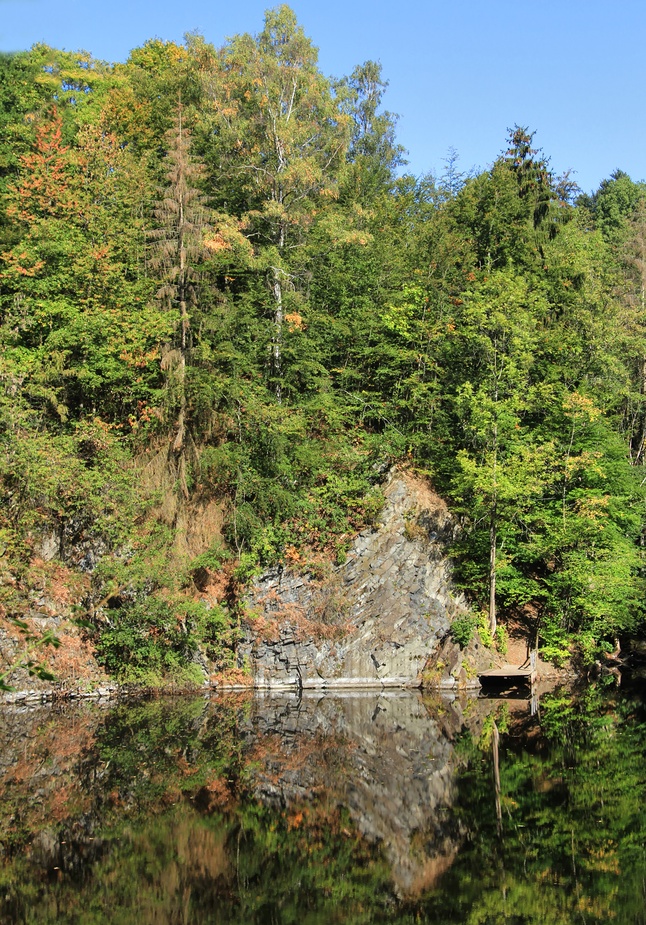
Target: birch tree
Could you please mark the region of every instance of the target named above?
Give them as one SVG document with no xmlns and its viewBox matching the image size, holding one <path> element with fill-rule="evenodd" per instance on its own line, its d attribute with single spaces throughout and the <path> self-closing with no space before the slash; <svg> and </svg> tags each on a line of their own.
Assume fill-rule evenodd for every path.
<svg viewBox="0 0 646 925">
<path fill-rule="evenodd" d="M 285 5 L 267 12 L 263 31 L 255 38 L 247 34 L 234 38 L 221 52 L 221 71 L 211 74 L 209 92 L 215 131 L 210 157 L 214 198 L 225 211 L 233 211 L 243 220 L 244 232 L 255 247 L 256 269 L 264 274 L 271 307 L 270 376 L 278 404 L 282 399 L 283 356 L 282 345 L 286 294 L 303 285 L 293 267 L 294 250 L 305 244 L 307 233 L 324 203 L 336 198 L 339 176 L 344 164 L 350 136 L 350 117 L 340 112 L 329 83 L 317 66 L 317 51 L 298 24 L 294 12 Z"/>
</svg>

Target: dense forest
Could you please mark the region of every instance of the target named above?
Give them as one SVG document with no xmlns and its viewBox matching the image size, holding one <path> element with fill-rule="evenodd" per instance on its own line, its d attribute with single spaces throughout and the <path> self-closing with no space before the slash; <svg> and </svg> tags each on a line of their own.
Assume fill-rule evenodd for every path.
<svg viewBox="0 0 646 925">
<path fill-rule="evenodd" d="M 25 618 L 44 580 L 65 584 L 106 668 L 113 673 L 181 673 L 198 646 L 227 659 L 240 624 L 240 589 L 258 570 L 276 563 L 312 570 L 343 558 L 353 535 L 379 513 L 383 475 L 394 465 L 416 468 L 446 498 L 461 527 L 453 555 L 456 580 L 491 627 L 510 618 L 531 622 L 545 658 L 559 661 L 576 649 L 589 662 L 643 625 L 643 562 L 646 467 L 646 186 L 617 169 L 592 195 L 583 195 L 569 176 L 556 177 L 528 127 L 515 125 L 488 170 L 464 174 L 450 151 L 443 176 L 409 176 L 394 117 L 382 106 L 386 84 L 379 65 L 369 60 L 343 79 L 327 79 L 319 69 L 316 50 L 287 6 L 269 11 L 259 35 L 237 35 L 218 50 L 197 34 L 180 45 L 152 39 L 118 65 L 41 45 L 0 59 L 0 616 L 38 642 Z M 222 581 L 221 605 L 207 607 L 196 592 L 207 575 Z M 211 545 L 191 539 L 191 525 L 211 511 Z"/>
</svg>

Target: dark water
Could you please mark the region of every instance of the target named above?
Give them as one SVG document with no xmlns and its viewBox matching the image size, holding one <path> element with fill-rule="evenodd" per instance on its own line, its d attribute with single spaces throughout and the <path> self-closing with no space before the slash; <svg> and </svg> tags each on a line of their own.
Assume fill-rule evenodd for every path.
<svg viewBox="0 0 646 925">
<path fill-rule="evenodd" d="M 86 705 L 62 709 L 4 710 L 0 722 L 0 921 L 10 923 L 197 923 L 328 925 L 332 923 L 553 923 L 646 923 L 646 714 L 641 691 L 592 686 L 580 697 L 564 690 L 543 696 L 535 713 L 522 701 L 424 699 L 408 692 L 389 695 L 233 697 L 161 700 L 105 707 Z"/>
</svg>

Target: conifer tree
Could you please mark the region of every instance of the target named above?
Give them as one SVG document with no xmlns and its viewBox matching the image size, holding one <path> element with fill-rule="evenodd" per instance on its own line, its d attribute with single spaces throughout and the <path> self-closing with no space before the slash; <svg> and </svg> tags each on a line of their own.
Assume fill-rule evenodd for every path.
<svg viewBox="0 0 646 925">
<path fill-rule="evenodd" d="M 173 344 L 168 346 L 162 359 L 162 368 L 166 373 L 171 405 L 177 409 L 171 451 L 176 462 L 177 474 L 184 495 L 188 497 L 186 473 L 187 412 L 186 369 L 191 346 L 191 312 L 198 302 L 199 266 L 209 254 L 204 242 L 204 233 L 208 227 L 207 214 L 202 195 L 195 185 L 201 172 L 190 153 L 190 135 L 183 122 L 183 109 L 180 101 L 174 126 L 168 133 L 168 143 L 166 185 L 153 211 L 158 227 L 149 231 L 150 245 L 150 264 L 162 283 L 156 293 L 157 298 L 174 320 L 174 333 Z"/>
</svg>

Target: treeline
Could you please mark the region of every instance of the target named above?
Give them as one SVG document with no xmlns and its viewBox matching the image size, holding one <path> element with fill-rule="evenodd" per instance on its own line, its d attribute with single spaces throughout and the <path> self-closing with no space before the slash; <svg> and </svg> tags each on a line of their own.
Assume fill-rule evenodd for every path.
<svg viewBox="0 0 646 925">
<path fill-rule="evenodd" d="M 531 623 L 548 658 L 565 657 L 574 638 L 588 659 L 641 625 L 646 427 L 646 186 L 617 171 L 591 196 L 583 196 L 568 176 L 555 177 L 528 129 L 515 126 L 491 168 L 476 175 L 461 174 L 452 154 L 442 178 L 407 176 L 394 116 L 382 108 L 385 83 L 378 64 L 367 61 L 346 78 L 331 81 L 319 71 L 316 50 L 287 6 L 269 11 L 260 34 L 235 36 L 221 50 L 190 34 L 182 46 L 152 39 L 117 66 L 43 46 L 0 58 L 0 312 L 0 435 L 2 608 L 8 619 L 22 619 L 32 600 L 34 554 L 47 531 L 55 531 L 60 562 L 92 545 L 86 612 L 100 627 L 98 646 L 109 669 L 174 670 L 206 644 L 214 653 L 233 639 L 235 587 L 257 568 L 281 561 L 314 566 L 333 555 L 341 560 L 352 534 L 379 510 L 379 480 L 390 464 L 405 462 L 428 474 L 460 519 L 462 533 L 455 551 L 458 579 L 495 629 L 496 614 Z M 218 498 L 224 513 L 220 542 L 197 559 L 178 554 L 178 532 L 192 506 Z M 208 610 L 194 600 L 196 574 L 225 567 L 233 589 L 229 606 Z M 158 482 L 143 476 L 153 466 Z"/>
</svg>

